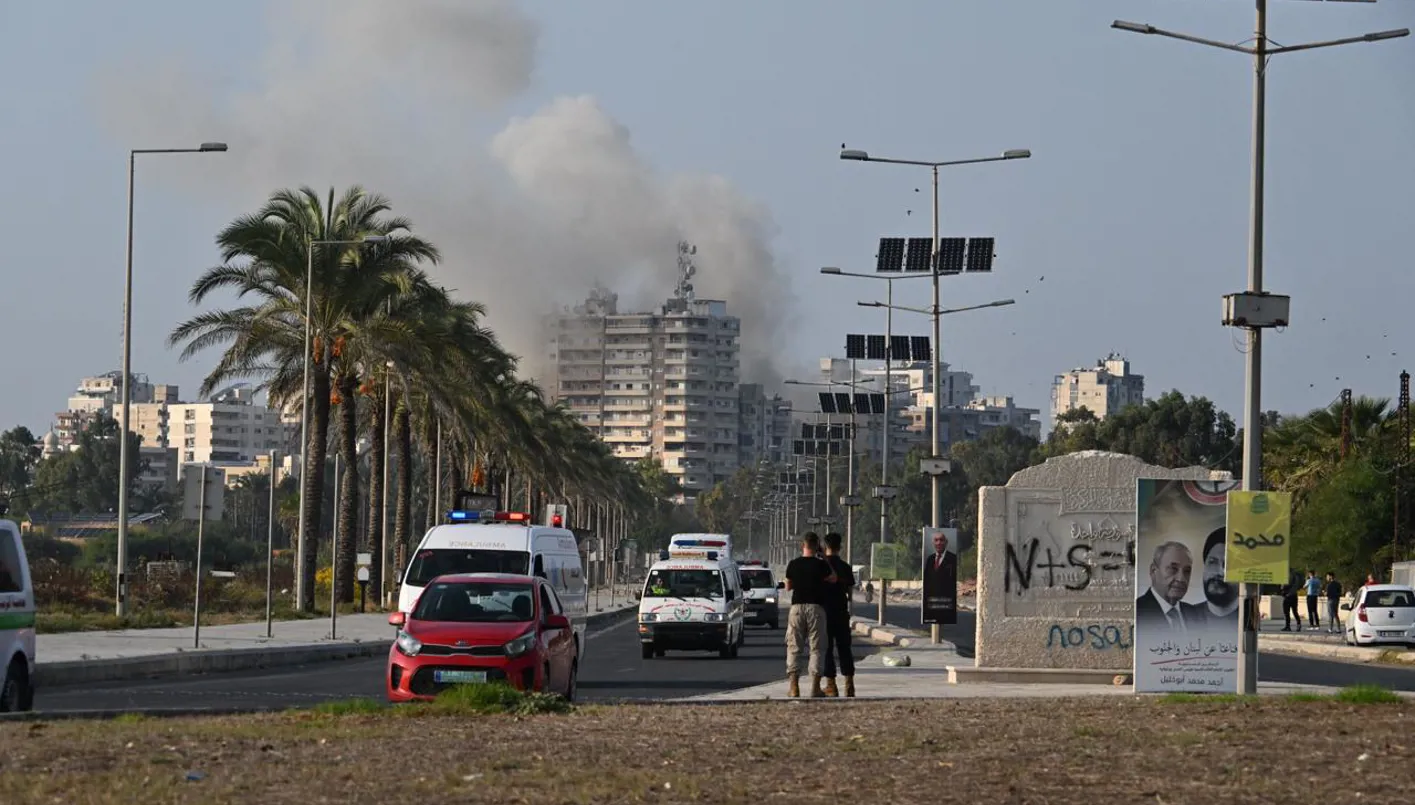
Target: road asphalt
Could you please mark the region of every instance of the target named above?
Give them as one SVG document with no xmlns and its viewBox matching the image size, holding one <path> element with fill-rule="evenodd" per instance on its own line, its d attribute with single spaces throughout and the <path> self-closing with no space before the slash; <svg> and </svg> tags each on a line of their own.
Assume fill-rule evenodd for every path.
<svg viewBox="0 0 1415 805">
<path fill-rule="evenodd" d="M 59 711 L 170 708 L 299 707 L 327 701 L 366 697 L 382 700 L 385 657 L 325 662 L 295 667 L 40 689 L 36 698 L 36 710 Z M 632 619 L 591 634 L 580 678 L 580 699 L 587 701 L 670 699 L 732 690 L 784 679 L 784 631 L 750 626 L 740 657 L 725 660 L 712 653 L 673 652 L 662 658 L 642 660 Z M 1352 663 L 1265 652 L 1260 655 L 1260 675 L 1263 680 L 1296 684 L 1336 686 L 1371 683 L 1395 690 L 1415 691 L 1415 668 Z M 962 610 L 957 625 L 943 627 L 942 638 L 956 644 L 962 657 L 972 656 L 974 644 L 974 613 Z M 888 606 L 885 619 L 892 625 L 922 630 L 917 602 Z M 877 606 L 856 602 L 855 616 L 874 620 Z M 857 640 L 855 654 L 861 659 L 876 649 Z"/>
<path fill-rule="evenodd" d="M 333 661 L 294 667 L 41 689 L 36 693 L 36 710 L 57 711 L 170 708 L 300 707 L 321 702 L 365 697 L 383 700 L 386 657 Z M 642 659 L 633 619 L 590 633 L 579 681 L 579 698 L 586 701 L 643 700 L 676 698 L 732 690 L 784 678 L 784 631 L 748 626 L 745 645 L 735 659 L 720 659 L 715 652 L 670 652 L 663 658 Z M 859 659 L 876 650 L 857 641 L 854 652 Z"/>
</svg>

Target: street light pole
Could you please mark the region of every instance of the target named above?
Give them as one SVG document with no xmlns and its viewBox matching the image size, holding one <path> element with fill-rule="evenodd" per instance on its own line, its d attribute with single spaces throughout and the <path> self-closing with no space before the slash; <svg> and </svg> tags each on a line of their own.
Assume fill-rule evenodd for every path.
<svg viewBox="0 0 1415 805">
<path fill-rule="evenodd" d="M 1351 37 L 1293 45 L 1271 47 L 1267 37 L 1267 0 L 1255 0 L 1256 19 L 1253 46 L 1238 45 L 1161 29 L 1152 25 L 1116 20 L 1110 27 L 1128 32 L 1159 36 L 1245 54 L 1252 58 L 1254 70 L 1252 125 L 1252 154 L 1248 280 L 1246 296 L 1252 299 L 1269 296 L 1263 288 L 1264 232 L 1266 67 L 1270 57 L 1279 54 L 1406 37 L 1410 29 L 1390 30 Z M 1241 324 L 1247 331 L 1247 350 L 1245 355 L 1244 440 L 1241 483 L 1244 490 L 1262 489 L 1261 328 L 1277 325 L 1277 321 L 1266 320 Z M 1259 622 L 1258 585 L 1240 584 L 1243 613 L 1237 669 L 1238 694 L 1243 695 L 1257 694 L 1258 630 Z M 1282 305 L 1282 324 L 1286 324 L 1286 306 Z"/>
<path fill-rule="evenodd" d="M 226 143 L 206 142 L 195 148 L 165 149 L 130 149 L 127 206 L 127 230 L 121 372 L 119 471 L 115 612 L 121 618 L 127 613 L 127 550 L 131 479 L 129 436 L 131 432 L 130 413 L 132 369 L 131 362 L 133 273 L 135 168 L 136 156 L 140 154 L 173 154 L 223 152 L 228 150 Z"/>
</svg>

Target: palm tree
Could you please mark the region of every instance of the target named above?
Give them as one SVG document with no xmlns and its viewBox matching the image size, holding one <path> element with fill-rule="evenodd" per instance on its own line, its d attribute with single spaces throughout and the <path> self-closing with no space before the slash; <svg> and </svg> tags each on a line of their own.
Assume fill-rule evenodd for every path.
<svg viewBox="0 0 1415 805">
<path fill-rule="evenodd" d="M 1315 409 L 1303 416 L 1282 419 L 1267 436 L 1264 448 L 1265 471 L 1275 488 L 1292 493 L 1303 500 L 1340 462 L 1343 413 L 1341 402 L 1335 402 L 1326 407 Z M 1360 453 L 1383 449 L 1392 431 L 1394 412 L 1389 411 L 1389 399 L 1360 396 L 1352 400 L 1349 432 L 1353 449 Z"/>
<path fill-rule="evenodd" d="M 332 188 L 325 202 L 311 187 L 298 190 L 279 190 L 254 214 L 236 219 L 217 235 L 223 263 L 202 273 L 188 295 L 193 304 L 202 304 L 214 291 L 229 290 L 254 302 L 233 308 L 200 314 L 179 325 L 168 339 L 174 345 L 185 343 L 183 360 L 217 345 L 225 351 L 200 388 L 204 395 L 235 378 L 259 378 L 275 404 L 292 408 L 310 404 L 308 442 L 304 445 L 302 483 L 307 506 L 301 529 L 308 534 L 300 560 L 302 597 L 295 603 L 299 609 L 312 609 L 331 401 L 332 381 L 345 378 L 338 366 L 351 336 L 356 336 L 370 311 L 410 289 L 412 267 L 439 258 L 434 246 L 409 234 L 409 221 L 388 215 L 390 203 L 383 197 L 354 186 L 337 198 Z M 350 245 L 312 245 L 316 241 L 360 241 L 371 235 L 389 238 L 374 249 Z M 311 305 L 312 352 L 304 355 L 305 308 Z M 306 357 L 310 362 L 311 397 L 303 399 L 303 373 Z M 313 248 L 313 284 L 307 288 L 305 270 Z"/>
</svg>

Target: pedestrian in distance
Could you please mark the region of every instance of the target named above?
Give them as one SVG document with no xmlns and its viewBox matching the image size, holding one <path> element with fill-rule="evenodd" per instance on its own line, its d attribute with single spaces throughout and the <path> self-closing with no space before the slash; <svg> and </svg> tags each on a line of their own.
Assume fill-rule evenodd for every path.
<svg viewBox="0 0 1415 805">
<path fill-rule="evenodd" d="M 1329 632 L 1338 633 L 1342 631 L 1339 615 L 1339 605 L 1343 592 L 1342 586 L 1333 573 L 1329 571 L 1326 575 L 1326 585 L 1325 592 L 1327 600 L 1327 607 L 1329 626 Z"/>
<path fill-rule="evenodd" d="M 801 540 L 802 554 L 787 565 L 785 584 L 792 597 L 786 634 L 788 697 L 800 696 L 799 681 L 803 666 L 807 666 L 811 679 L 810 698 L 825 696 L 821 686 L 823 661 L 826 645 L 826 615 L 824 606 L 827 600 L 828 588 L 839 580 L 820 552 L 821 547 L 819 535 L 809 531 Z M 808 650 L 810 655 L 807 663 L 803 656 Z"/>
<path fill-rule="evenodd" d="M 1281 631 L 1287 632 L 1294 631 L 1293 627 L 1295 621 L 1295 631 L 1302 631 L 1302 621 L 1298 608 L 1299 591 L 1302 586 L 1302 581 L 1299 573 L 1294 572 L 1283 589 L 1283 615 L 1285 623 L 1284 627 Z"/>
<path fill-rule="evenodd" d="M 845 697 L 855 697 L 854 677 L 855 673 L 850 618 L 850 607 L 855 581 L 852 568 L 840 555 L 842 537 L 839 533 L 831 532 L 824 537 L 825 557 L 836 576 L 838 582 L 829 585 L 828 598 L 825 606 L 827 637 L 823 674 L 825 682 L 824 692 L 827 697 L 837 697 L 841 694 L 836 683 L 837 670 L 843 677 Z"/>
<path fill-rule="evenodd" d="M 1310 626 L 1315 629 L 1320 627 L 1320 620 L 1318 612 L 1319 597 L 1322 590 L 1322 584 L 1314 569 L 1309 569 L 1308 576 L 1305 582 L 1306 600 Z"/>
</svg>

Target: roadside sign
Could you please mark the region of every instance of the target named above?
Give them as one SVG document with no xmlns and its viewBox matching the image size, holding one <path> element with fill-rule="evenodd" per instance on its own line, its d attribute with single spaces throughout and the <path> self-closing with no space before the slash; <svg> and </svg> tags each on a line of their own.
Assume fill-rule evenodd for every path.
<svg viewBox="0 0 1415 805">
<path fill-rule="evenodd" d="M 373 557 L 372 553 L 358 553 L 356 556 L 356 564 L 363 566 L 371 566 Z"/>
<path fill-rule="evenodd" d="M 898 578 L 898 562 L 900 546 L 888 543 L 876 543 L 871 546 L 871 578 L 885 580 L 893 580 Z"/>
<path fill-rule="evenodd" d="M 370 571 L 368 567 L 359 567 L 356 572 L 356 578 L 358 582 L 368 582 L 370 579 Z"/>
</svg>

